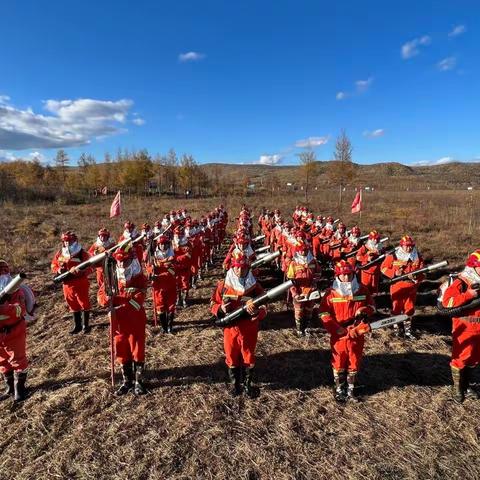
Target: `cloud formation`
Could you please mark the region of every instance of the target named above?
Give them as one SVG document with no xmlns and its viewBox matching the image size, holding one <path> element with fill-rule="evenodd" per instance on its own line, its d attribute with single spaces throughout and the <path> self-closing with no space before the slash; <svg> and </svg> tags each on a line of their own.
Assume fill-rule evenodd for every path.
<svg viewBox="0 0 480 480">
<path fill-rule="evenodd" d="M 355 87 L 356 85 L 357 92 L 361 93 L 366 92 L 373 82 L 374 78 L 372 77 L 370 77 L 366 80 L 359 80 L 355 82 Z"/>
<path fill-rule="evenodd" d="M 431 44 L 431 39 L 428 35 L 424 35 L 424 36 L 417 38 L 405 43 L 401 48 L 401 55 L 403 59 L 408 59 L 418 55 L 420 52 L 420 47 L 427 46 Z"/>
<path fill-rule="evenodd" d="M 347 94 L 345 92 L 341 91 L 336 94 L 336 99 L 339 100 L 344 100 L 347 96 Z"/>
<path fill-rule="evenodd" d="M 452 56 L 444 59 L 437 63 L 437 68 L 441 71 L 446 71 L 453 70 L 456 66 L 456 57 Z"/>
<path fill-rule="evenodd" d="M 143 118 L 137 117 L 138 118 L 134 118 L 132 122 L 136 125 L 139 126 L 141 126 L 145 124 L 146 122 Z"/>
<path fill-rule="evenodd" d="M 204 59 L 206 55 L 198 52 L 191 51 L 186 53 L 181 53 L 178 58 L 179 61 L 183 63 L 188 62 L 200 61 L 200 60 Z"/>
<path fill-rule="evenodd" d="M 448 36 L 451 37 L 455 37 L 460 35 L 466 32 L 466 30 L 467 30 L 465 25 L 458 25 L 454 27 L 451 32 L 449 32 Z"/>
<path fill-rule="evenodd" d="M 413 163 L 413 165 L 422 166 L 426 166 L 441 165 L 451 163 L 457 161 L 452 157 L 448 156 L 444 156 L 437 160 L 431 160 L 433 161 L 426 160 Z"/>
<path fill-rule="evenodd" d="M 0 105 L 3 105 L 8 103 L 10 99 L 10 97 L 6 95 L 0 95 Z"/>
<path fill-rule="evenodd" d="M 261 155 L 260 158 L 257 163 L 259 164 L 266 165 L 275 165 L 281 162 L 283 158 L 283 156 L 278 154 L 273 154 L 275 155 Z"/>
<path fill-rule="evenodd" d="M 385 134 L 385 130 L 383 129 L 378 129 L 371 131 L 365 130 L 363 133 L 364 136 L 370 138 L 375 138 L 383 136 Z"/>
<path fill-rule="evenodd" d="M 299 140 L 295 142 L 295 146 L 299 148 L 313 148 L 318 147 L 327 143 L 330 137 L 326 136 L 322 136 L 324 137 L 309 137 L 305 139 Z"/>
<path fill-rule="evenodd" d="M 87 99 L 79 99 L 75 100 L 48 100 L 44 102 L 44 109 L 52 115 L 45 115 L 36 113 L 30 108 L 23 110 L 15 107 L 8 103 L 0 104 L 0 149 L 13 150 L 51 148 L 68 148 L 88 144 L 94 139 L 102 138 L 127 131 L 120 125 L 125 124 L 129 110 L 133 104 L 132 100 L 125 99 L 114 101 L 110 101 Z"/>
</svg>

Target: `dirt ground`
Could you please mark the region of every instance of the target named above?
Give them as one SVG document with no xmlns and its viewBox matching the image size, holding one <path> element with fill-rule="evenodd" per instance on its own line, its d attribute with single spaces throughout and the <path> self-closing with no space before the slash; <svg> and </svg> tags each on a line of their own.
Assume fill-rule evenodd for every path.
<svg viewBox="0 0 480 480">
<path fill-rule="evenodd" d="M 387 328 L 368 337 L 360 380 L 363 403 L 340 406 L 333 401 L 328 337 L 315 322 L 310 337 L 299 339 L 294 335 L 292 314 L 281 300 L 272 304 L 259 336 L 257 368 L 261 396 L 256 400 L 229 397 L 226 392 L 221 330 L 209 326 L 208 298 L 221 275 L 220 262 L 191 296 L 191 306 L 179 312 L 175 336 L 163 335 L 150 324 L 147 331 L 148 396 L 114 398 L 110 384 L 107 316 L 94 304 L 92 333 L 70 336 L 71 321 L 59 287 L 53 284 L 49 266 L 61 230 L 74 227 L 86 248 L 94 239 L 98 228 L 104 224 L 120 235 L 120 221 L 106 221 L 109 204 L 105 202 L 82 206 L 54 205 L 20 206 L 5 203 L 0 211 L 6 230 L 0 239 L 0 255 L 28 273 L 40 305 L 36 319 L 29 325 L 30 397 L 18 407 L 7 401 L 0 403 L 0 479 L 102 478 L 131 479 L 404 479 L 479 479 L 480 402 L 470 400 L 459 406 L 450 400 L 449 358 L 451 346 L 450 321 L 435 314 L 435 293 L 446 271 L 433 275 L 421 287 L 415 326 L 420 339 L 413 343 L 396 338 Z M 475 244 L 478 230 L 474 200 L 465 192 L 409 193 L 373 193 L 359 222 L 364 232 L 373 227 L 396 240 L 409 231 L 429 261 L 450 260 L 452 268 L 458 267 Z M 124 219 L 153 222 L 166 211 L 185 205 L 197 216 L 214 207 L 220 200 L 178 201 L 126 198 Z M 340 213 L 350 226 L 354 218 L 336 205 L 336 198 L 320 195 L 311 201 L 316 213 Z M 261 204 L 291 213 L 298 198 L 246 199 L 256 212 Z M 264 268 L 260 280 L 268 288 L 281 282 L 274 272 Z M 242 199 L 223 198 L 232 219 L 238 212 Z M 379 297 L 379 308 L 388 307 L 388 297 Z M 146 309 L 151 319 L 150 299 Z M 92 279 L 92 301 L 96 292 Z"/>
</svg>

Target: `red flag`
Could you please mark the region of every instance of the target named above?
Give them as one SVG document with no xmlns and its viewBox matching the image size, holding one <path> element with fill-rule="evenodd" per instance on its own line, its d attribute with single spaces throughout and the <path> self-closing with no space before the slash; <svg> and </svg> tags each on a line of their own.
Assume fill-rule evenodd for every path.
<svg viewBox="0 0 480 480">
<path fill-rule="evenodd" d="M 119 190 L 115 197 L 110 208 L 110 218 L 114 217 L 122 215 L 121 214 L 121 199 L 120 192 Z"/>
<path fill-rule="evenodd" d="M 352 203 L 351 208 L 351 213 L 357 213 L 361 212 L 362 208 L 362 193 L 361 195 L 362 190 L 360 189 L 361 190 L 357 191 L 356 195 Z"/>
</svg>

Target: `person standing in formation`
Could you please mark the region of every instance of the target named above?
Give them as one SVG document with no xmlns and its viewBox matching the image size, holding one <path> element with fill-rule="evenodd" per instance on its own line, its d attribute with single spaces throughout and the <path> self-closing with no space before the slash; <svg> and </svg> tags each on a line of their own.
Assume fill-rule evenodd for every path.
<svg viewBox="0 0 480 480">
<path fill-rule="evenodd" d="M 175 260 L 174 252 L 171 246 L 171 241 L 169 236 L 166 234 L 160 236 L 157 240 L 157 245 L 147 265 L 147 271 L 152 279 L 153 293 L 153 300 L 155 312 L 160 321 L 163 333 L 173 333 L 173 327 L 175 312 L 175 307 L 177 294 L 176 285 Z"/>
<path fill-rule="evenodd" d="M 369 325 L 363 322 L 365 318 L 371 316 L 375 311 L 374 302 L 367 289 L 359 284 L 355 276 L 355 270 L 349 262 L 342 260 L 335 265 L 335 279 L 331 288 L 327 289 L 320 305 L 320 317 L 326 330 L 330 335 L 330 341 L 332 357 L 332 366 L 335 384 L 334 397 L 339 402 L 344 402 L 348 399 L 354 402 L 358 401 L 355 391 L 356 381 L 363 353 L 364 343 L 364 336 L 369 330 Z"/>
<path fill-rule="evenodd" d="M 377 295 L 378 293 L 380 281 L 380 272 L 381 264 L 380 260 L 367 268 L 361 268 L 364 266 L 373 261 L 381 255 L 383 254 L 384 250 L 382 243 L 380 243 L 380 235 L 375 229 L 369 233 L 369 235 L 365 245 L 361 246 L 357 253 L 356 257 L 357 265 L 360 269 L 360 283 L 368 289 L 371 295 Z"/>
<path fill-rule="evenodd" d="M 99 296 L 102 306 L 106 307 L 113 301 L 114 315 L 112 323 L 116 361 L 121 365 L 123 382 L 115 393 L 118 396 L 126 394 L 133 388 L 135 396 L 147 393 L 143 380 L 145 356 L 145 332 L 147 319 L 143 304 L 145 300 L 147 288 L 147 279 L 143 274 L 141 265 L 134 248 L 130 242 L 115 251 L 113 255 L 116 261 L 116 275 L 118 282 L 118 294 L 111 298 L 107 295 L 104 283 L 99 292 Z"/>
<path fill-rule="evenodd" d="M 307 296 L 316 289 L 316 283 L 320 276 L 321 270 L 319 263 L 314 257 L 307 243 L 303 241 L 297 244 L 295 248 L 295 252 L 289 264 L 286 274 L 287 279 L 292 280 L 294 284 L 290 289 L 293 300 L 295 322 L 298 336 L 303 338 L 306 334 L 306 330 L 311 320 L 314 306 L 314 301 L 298 302 L 302 294 Z"/>
<path fill-rule="evenodd" d="M 177 226 L 174 231 L 173 245 L 175 260 L 175 269 L 177 281 L 177 307 L 187 308 L 187 303 L 188 295 L 190 287 L 191 268 L 192 256 L 192 246 L 185 234 L 183 226 Z"/>
<path fill-rule="evenodd" d="M 250 269 L 250 264 L 247 257 L 242 255 L 232 258 L 231 267 L 228 271 L 224 280 L 219 282 L 211 297 L 211 312 L 218 318 L 222 318 L 240 307 L 246 302 L 246 313 L 239 318 L 235 323 L 224 328 L 224 339 L 225 361 L 227 366 L 232 395 L 236 396 L 244 391 L 247 396 L 254 399 L 259 393 L 259 389 L 253 385 L 255 361 L 255 352 L 258 334 L 259 322 L 265 318 L 267 310 L 265 306 L 256 307 L 250 302 L 253 298 L 261 295 L 264 291 L 260 284 L 258 283 Z"/>
<path fill-rule="evenodd" d="M 400 241 L 399 245 L 392 254 L 386 256 L 381 265 L 381 273 L 393 280 L 397 277 L 404 275 L 409 274 L 408 278 L 403 280 L 395 281 L 390 285 L 390 292 L 392 304 L 392 315 L 406 314 L 409 318 L 406 322 L 395 325 L 398 335 L 409 340 L 415 339 L 412 329 L 412 318 L 415 312 L 415 302 L 419 283 L 426 277 L 422 274 L 417 276 L 411 275 L 415 271 L 424 267 L 424 261 L 417 249 L 414 241 L 411 236 L 405 235 Z"/>
<path fill-rule="evenodd" d="M 0 371 L 3 375 L 5 384 L 5 389 L 4 393 L 0 395 L 0 401 L 13 396 L 15 402 L 23 401 L 26 397 L 27 393 L 25 385 L 27 377 L 28 358 L 26 352 L 26 324 L 25 320 L 26 308 L 26 301 L 22 290 L 19 289 L 9 295 L 5 295 L 0 301 Z M 12 279 L 8 263 L 3 258 L 0 262 L 0 292 L 9 284 Z"/>
<path fill-rule="evenodd" d="M 480 399 L 479 394 L 473 385 L 473 376 L 474 368 L 480 364 L 480 305 L 469 307 L 469 303 L 479 298 L 480 286 L 480 250 L 476 250 L 468 256 L 465 267 L 444 291 L 442 301 L 442 306 L 448 308 L 465 307 L 457 315 L 452 318 L 452 351 L 450 364 L 453 381 L 453 399 L 460 404 L 465 398 Z"/>
<path fill-rule="evenodd" d="M 56 252 L 51 264 L 51 269 L 53 273 L 57 275 L 68 272 L 72 273 L 71 277 L 63 281 L 63 291 L 65 300 L 69 308 L 73 315 L 74 327 L 70 334 L 76 334 L 82 331 L 86 333 L 90 332 L 89 320 L 91 307 L 89 297 L 89 288 L 90 282 L 88 277 L 92 270 L 90 267 L 80 271 L 76 267 L 90 258 L 89 254 L 84 250 L 78 241 L 76 234 L 71 231 L 66 231 L 61 235 L 62 245 L 60 250 Z"/>
</svg>

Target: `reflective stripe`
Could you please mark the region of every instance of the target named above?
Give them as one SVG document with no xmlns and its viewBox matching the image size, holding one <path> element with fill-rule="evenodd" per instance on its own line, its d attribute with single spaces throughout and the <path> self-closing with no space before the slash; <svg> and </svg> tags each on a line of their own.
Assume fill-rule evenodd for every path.
<svg viewBox="0 0 480 480">
<path fill-rule="evenodd" d="M 453 297 L 449 299 L 448 303 L 447 308 L 449 308 L 453 307 L 454 302 L 454 298 Z"/>
<path fill-rule="evenodd" d="M 4 320 L 8 320 L 10 317 L 7 315 L 0 315 L 0 321 Z"/>
<path fill-rule="evenodd" d="M 141 309 L 141 305 L 134 300 L 132 298 L 129 302 L 137 311 Z"/>
<path fill-rule="evenodd" d="M 359 301 L 366 300 L 366 295 L 361 295 L 359 296 L 355 296 L 351 299 L 354 301 Z"/>
<path fill-rule="evenodd" d="M 323 312 L 319 313 L 319 315 L 322 319 L 322 317 L 330 316 L 330 313 L 328 312 Z"/>
<path fill-rule="evenodd" d="M 346 298 L 332 298 L 329 300 L 333 303 L 345 303 L 350 301 L 350 299 Z"/>
</svg>

